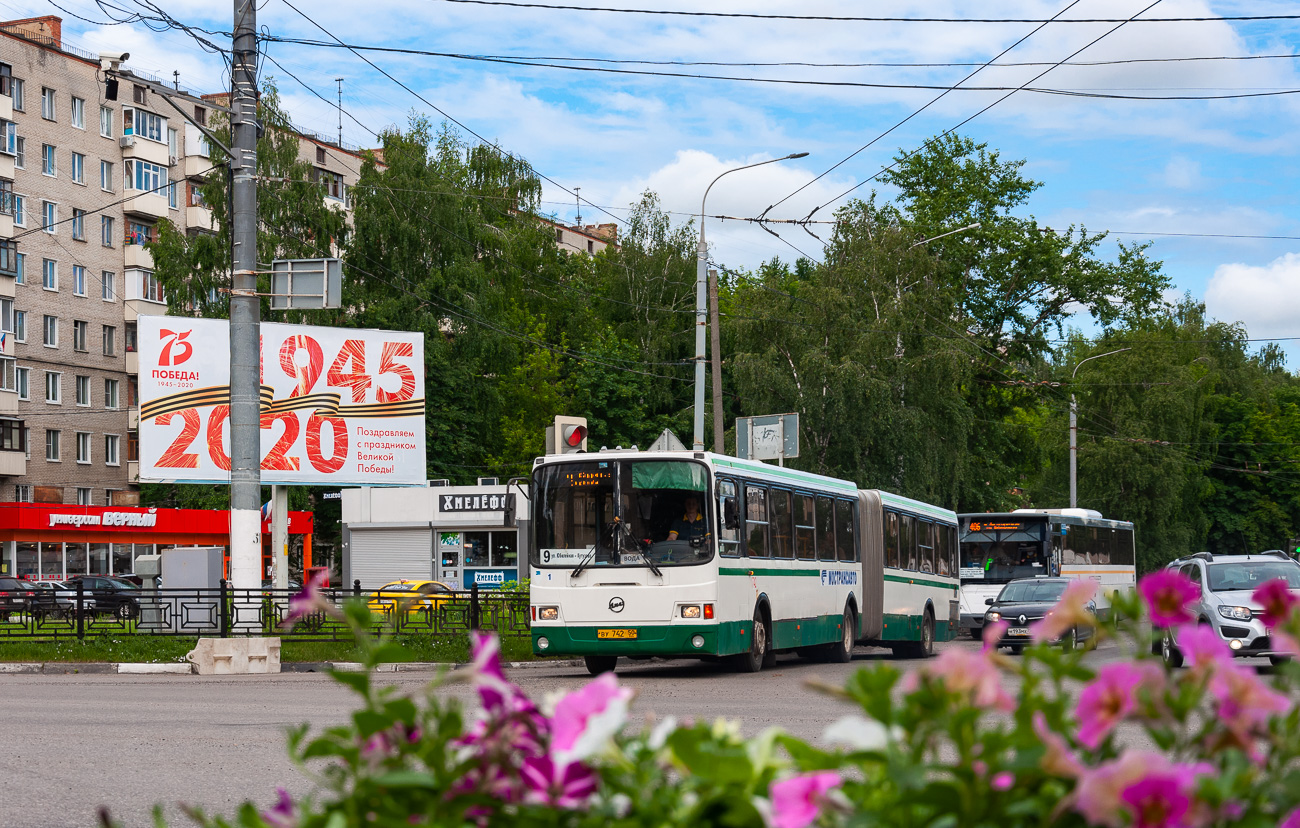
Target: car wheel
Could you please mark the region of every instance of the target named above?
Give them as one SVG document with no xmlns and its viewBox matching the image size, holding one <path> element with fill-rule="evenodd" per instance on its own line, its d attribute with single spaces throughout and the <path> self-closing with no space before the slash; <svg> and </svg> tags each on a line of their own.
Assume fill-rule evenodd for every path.
<svg viewBox="0 0 1300 828">
<path fill-rule="evenodd" d="M 124 621 L 136 619 L 140 613 L 139 606 L 133 602 L 128 601 L 118 605 L 115 614 L 117 618 Z"/>
<path fill-rule="evenodd" d="M 1182 666 L 1184 661 L 1182 653 L 1178 649 L 1172 638 L 1172 633 L 1166 630 L 1161 639 L 1161 656 L 1165 664 L 1172 669 L 1176 669 Z"/>
<path fill-rule="evenodd" d="M 749 650 L 736 656 L 735 662 L 738 672 L 756 673 L 762 670 L 766 663 L 770 649 L 769 631 L 760 609 L 756 609 L 753 621 L 753 627 Z"/>
<path fill-rule="evenodd" d="M 827 646 L 826 654 L 828 662 L 835 663 L 847 663 L 852 660 L 852 653 L 855 641 L 856 621 L 856 612 L 850 607 L 845 609 L 842 621 L 842 633 L 839 641 Z"/>
<path fill-rule="evenodd" d="M 597 676 L 606 673 L 611 673 L 615 671 L 616 665 L 618 660 L 618 656 L 600 655 L 586 655 L 584 659 L 585 666 L 590 675 Z"/>
</svg>

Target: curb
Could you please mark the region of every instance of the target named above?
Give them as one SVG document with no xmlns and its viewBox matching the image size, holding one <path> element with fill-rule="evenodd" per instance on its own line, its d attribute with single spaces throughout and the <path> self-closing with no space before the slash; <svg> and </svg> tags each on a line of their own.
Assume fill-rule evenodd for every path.
<svg viewBox="0 0 1300 828">
<path fill-rule="evenodd" d="M 56 662 L 38 663 L 0 662 L 0 674 L 44 674 L 49 675 L 92 674 L 177 675 L 193 675 L 193 665 L 186 663 L 152 663 Z M 289 662 L 281 664 L 281 673 L 323 673 L 332 670 L 343 672 L 360 672 L 363 665 L 353 662 Z M 466 667 L 469 663 L 397 662 L 379 664 L 374 672 L 381 673 L 433 672 L 441 670 L 453 671 Z M 574 668 L 583 667 L 585 663 L 580 659 L 519 662 L 506 662 L 503 666 L 509 669 L 533 669 L 547 667 Z"/>
</svg>

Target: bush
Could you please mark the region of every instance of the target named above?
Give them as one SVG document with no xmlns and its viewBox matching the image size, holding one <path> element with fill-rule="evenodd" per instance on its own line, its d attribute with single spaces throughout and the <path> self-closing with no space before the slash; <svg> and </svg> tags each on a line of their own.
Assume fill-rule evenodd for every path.
<svg viewBox="0 0 1300 828">
<path fill-rule="evenodd" d="M 906 676 L 888 663 L 861 670 L 842 688 L 824 688 L 854 705 L 855 711 L 827 729 L 833 744 L 824 749 L 773 730 L 746 740 L 727 722 L 679 725 L 669 720 L 642 732 L 623 733 L 632 693 L 608 673 L 541 708 L 504 676 L 495 638 L 476 636 L 470 668 L 441 676 L 417 696 L 376 685 L 370 672 L 335 674 L 359 696 L 351 723 L 312 734 L 306 724 L 290 733 L 289 752 L 302 767 L 312 762 L 323 793 L 297 802 L 284 793 L 269 811 L 246 803 L 231 820 L 195 813 L 204 826 L 331 828 L 366 825 L 735 826 L 802 828 L 807 825 L 968 826 L 1278 826 L 1300 828 L 1300 713 L 1295 702 L 1296 665 L 1286 664 L 1269 681 L 1237 663 L 1219 638 L 1190 623 L 1181 577 L 1161 574 L 1144 579 L 1137 594 L 1117 596 L 1110 617 L 1099 623 L 1087 609 L 1094 587 L 1087 582 L 1072 585 L 1056 609 L 1034 632 L 1040 642 L 1013 660 L 987 644 L 981 651 L 952 647 Z M 1256 591 L 1278 648 L 1300 655 L 1300 600 L 1279 581 Z M 398 644 L 368 638 L 369 612 L 359 602 L 344 609 L 370 665 L 403 658 Z M 1177 672 L 1152 655 L 1153 636 L 1175 627 L 1188 668 Z M 441 684 L 472 681 L 481 705 L 470 713 L 437 693 Z M 1082 659 L 1100 641 L 1116 641 L 1125 659 L 1094 669 Z M 1093 627 L 1097 633 L 1077 650 L 1051 644 L 1076 626 Z M 294 612 L 325 610 L 303 598 Z M 1014 697 L 1004 681 L 1009 674 L 1020 680 Z"/>
</svg>

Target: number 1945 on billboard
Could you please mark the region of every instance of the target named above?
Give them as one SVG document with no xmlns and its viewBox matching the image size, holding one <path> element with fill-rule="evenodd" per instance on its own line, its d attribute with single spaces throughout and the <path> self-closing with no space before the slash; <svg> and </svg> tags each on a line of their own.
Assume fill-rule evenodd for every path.
<svg viewBox="0 0 1300 828">
<path fill-rule="evenodd" d="M 265 323 L 261 325 L 260 425 L 263 483 L 291 484 L 424 485 L 426 475 L 423 334 Z M 143 316 L 138 320 L 140 473 L 141 481 L 225 482 L 230 479 L 229 336 L 227 320 Z"/>
</svg>

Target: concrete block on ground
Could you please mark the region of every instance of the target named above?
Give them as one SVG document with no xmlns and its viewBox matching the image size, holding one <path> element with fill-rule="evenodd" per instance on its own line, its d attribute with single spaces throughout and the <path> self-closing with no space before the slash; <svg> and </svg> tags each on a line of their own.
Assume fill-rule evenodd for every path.
<svg viewBox="0 0 1300 828">
<path fill-rule="evenodd" d="M 154 674 L 189 675 L 194 672 L 194 665 L 189 663 L 118 663 L 117 672 L 121 674 Z"/>
<path fill-rule="evenodd" d="M 279 637 L 257 637 L 253 638 L 200 638 L 195 649 L 189 652 L 186 657 L 199 675 L 220 675 L 280 673 L 281 641 Z"/>
<path fill-rule="evenodd" d="M 24 674 L 33 673 L 41 673 L 43 665 L 40 663 L 0 663 L 0 673 L 7 673 L 11 674 L 16 673 Z"/>
<path fill-rule="evenodd" d="M 108 674 L 117 672 L 116 665 L 111 663 L 98 662 L 82 663 L 69 662 L 65 663 L 57 662 L 46 662 L 43 667 L 43 674 Z"/>
</svg>

